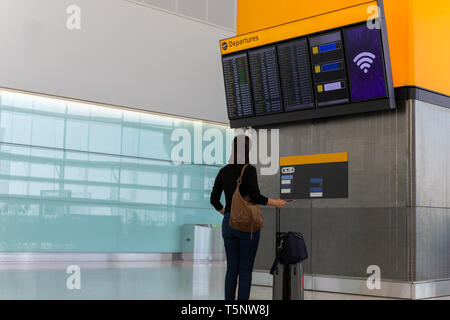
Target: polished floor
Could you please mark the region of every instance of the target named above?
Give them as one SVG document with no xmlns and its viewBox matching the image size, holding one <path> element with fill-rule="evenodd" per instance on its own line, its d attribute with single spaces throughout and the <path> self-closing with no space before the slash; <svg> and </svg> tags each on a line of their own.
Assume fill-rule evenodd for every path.
<svg viewBox="0 0 450 320">
<path fill-rule="evenodd" d="M 0 263 L 0 299 L 99 299 L 126 300 L 131 299 L 180 300 L 223 300 L 223 282 L 226 266 L 224 262 L 216 262 L 212 263 L 204 262 L 197 263 L 176 261 L 167 262 L 71 262 L 33 263 L 29 262 L 21 263 Z M 342 300 L 381 299 L 383 298 L 305 291 L 305 300 Z M 66 272 L 69 265 L 76 265 L 80 267 L 80 289 L 67 289 L 67 280 L 71 275 Z M 268 287 L 253 286 L 250 299 L 257 300 L 270 300 L 272 295 L 272 289 Z"/>
</svg>

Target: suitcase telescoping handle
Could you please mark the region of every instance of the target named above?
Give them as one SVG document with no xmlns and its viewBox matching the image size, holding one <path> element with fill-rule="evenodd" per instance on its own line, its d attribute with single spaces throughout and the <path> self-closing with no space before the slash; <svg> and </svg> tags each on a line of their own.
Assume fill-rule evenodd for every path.
<svg viewBox="0 0 450 320">
<path fill-rule="evenodd" d="M 276 239 L 275 254 L 276 256 L 278 248 L 280 244 L 280 210 L 282 209 L 276 208 Z"/>
<path fill-rule="evenodd" d="M 281 237 L 281 209 L 277 208 L 276 207 L 275 228 L 275 257 L 277 254 L 278 248 L 280 247 Z"/>
<path fill-rule="evenodd" d="M 276 207 L 276 221 L 275 246 L 275 259 L 271 268 L 270 273 L 270 274 L 274 274 L 276 270 L 278 270 L 278 265 L 280 260 L 281 254 L 281 249 L 280 245 L 281 243 L 280 222 L 280 209 Z M 278 271 L 277 272 L 278 275 Z"/>
</svg>

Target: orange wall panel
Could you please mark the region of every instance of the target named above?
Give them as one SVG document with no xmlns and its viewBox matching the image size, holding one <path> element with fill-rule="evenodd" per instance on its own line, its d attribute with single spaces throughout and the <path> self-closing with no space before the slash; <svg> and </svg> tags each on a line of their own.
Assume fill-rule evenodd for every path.
<svg viewBox="0 0 450 320">
<path fill-rule="evenodd" d="M 336 10 L 368 2 L 368 0 L 323 0 L 319 1 L 303 0 L 238 0 L 237 13 L 237 35 L 239 35 L 263 29 L 285 23 L 290 22 Z"/>
<path fill-rule="evenodd" d="M 384 0 L 385 12 L 389 43 L 394 84 L 395 88 L 406 85 L 416 86 L 450 95 L 450 0 Z M 237 34 L 240 35 L 310 17 L 341 9 L 368 3 L 368 0 L 323 0 L 319 1 L 303 0 L 238 0 L 237 27 Z"/>
<path fill-rule="evenodd" d="M 389 44 L 394 86 L 395 87 L 399 87 L 407 85 L 414 85 L 413 76 L 413 69 L 414 69 L 412 56 L 413 56 L 412 48 L 410 39 L 412 37 L 410 25 L 410 10 L 411 12 L 410 0 L 389 0 L 384 1 L 386 22 L 388 33 Z"/>
<path fill-rule="evenodd" d="M 411 0 L 412 4 L 412 9 L 410 13 L 412 23 L 410 24 L 412 37 L 410 41 L 413 54 L 413 73 L 412 77 L 415 85 L 450 95 L 450 1 L 446 0 L 435 0 L 431 1 L 421 0 Z"/>
</svg>

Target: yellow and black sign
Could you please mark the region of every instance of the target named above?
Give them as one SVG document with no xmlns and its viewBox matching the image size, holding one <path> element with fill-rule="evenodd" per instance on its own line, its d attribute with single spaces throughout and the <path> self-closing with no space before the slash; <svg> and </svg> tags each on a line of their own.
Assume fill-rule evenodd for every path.
<svg viewBox="0 0 450 320">
<path fill-rule="evenodd" d="M 280 159 L 280 197 L 283 199 L 309 199 L 332 198 L 348 198 L 348 153 L 337 153 L 282 157 Z"/>
<path fill-rule="evenodd" d="M 220 44 L 222 55 L 244 50 L 301 36 L 352 24 L 367 21 L 368 17 L 367 11 L 368 7 L 377 5 L 377 1 L 366 3 L 352 7 L 318 16 L 312 17 L 262 30 L 253 32 L 227 39 L 221 40 Z M 378 13 L 376 12 L 369 18 L 373 19 L 378 18 Z"/>
</svg>

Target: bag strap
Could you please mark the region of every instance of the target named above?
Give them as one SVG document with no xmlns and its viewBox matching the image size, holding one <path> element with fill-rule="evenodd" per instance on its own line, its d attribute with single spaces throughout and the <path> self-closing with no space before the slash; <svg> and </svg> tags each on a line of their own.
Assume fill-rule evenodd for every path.
<svg viewBox="0 0 450 320">
<path fill-rule="evenodd" d="M 271 268 L 270 273 L 272 275 L 274 274 L 277 268 L 280 261 L 280 255 L 279 251 L 281 250 L 277 249 L 277 253 L 274 261 Z"/>
<path fill-rule="evenodd" d="M 283 246 L 283 241 L 282 241 L 277 249 L 276 254 L 276 256 L 271 268 L 270 273 L 272 276 L 277 268 L 277 267 L 280 262 L 281 258 L 281 254 L 283 250 L 282 244 Z"/>
<path fill-rule="evenodd" d="M 248 165 L 249 164 L 245 164 L 242 169 L 241 172 L 240 176 L 237 181 L 237 186 L 239 187 L 242 181 L 242 178 L 245 170 Z"/>
</svg>

